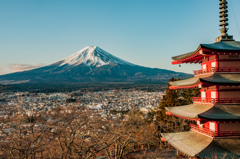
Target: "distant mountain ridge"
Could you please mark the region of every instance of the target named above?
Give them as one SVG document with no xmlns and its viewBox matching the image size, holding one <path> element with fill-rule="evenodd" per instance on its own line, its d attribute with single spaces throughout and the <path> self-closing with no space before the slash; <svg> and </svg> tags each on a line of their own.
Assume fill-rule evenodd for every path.
<svg viewBox="0 0 240 159">
<path fill-rule="evenodd" d="M 84 48 L 72 55 L 64 59 L 52 64 L 42 67 L 31 70 L 3 75 L 0 76 L 0 84 L 23 84 L 21 83 L 30 84 L 69 84 L 85 82 L 85 83 L 108 82 L 130 82 L 149 81 L 147 82 L 155 81 L 159 81 L 166 82 L 172 77 L 176 78 L 179 77 L 183 77 L 185 78 L 193 76 L 191 75 L 172 71 L 163 69 L 143 67 L 143 66 L 136 65 L 121 59 L 111 54 L 96 46 L 89 46 Z"/>
</svg>

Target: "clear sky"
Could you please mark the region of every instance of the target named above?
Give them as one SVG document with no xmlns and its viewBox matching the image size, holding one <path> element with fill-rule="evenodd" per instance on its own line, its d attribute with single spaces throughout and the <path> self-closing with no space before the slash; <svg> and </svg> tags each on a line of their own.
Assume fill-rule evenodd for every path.
<svg viewBox="0 0 240 159">
<path fill-rule="evenodd" d="M 149 67 L 167 69 L 182 72 L 192 73 L 192 69 L 200 69 L 200 65 L 190 64 L 185 64 L 180 67 L 171 64 L 171 57 L 181 54 L 196 50 L 200 43 L 213 43 L 220 34 L 219 27 L 219 0 L 115 0 L 0 0 L 0 74 L 24 68 L 50 64 L 60 60 L 70 55 L 87 46 L 97 46 L 114 55 L 132 63 Z M 229 34 L 234 35 L 234 39 L 240 41 L 240 33 L 238 29 L 238 24 L 240 27 L 240 0 L 229 0 Z M 236 16 L 236 21 L 234 17 L 234 11 Z"/>
</svg>

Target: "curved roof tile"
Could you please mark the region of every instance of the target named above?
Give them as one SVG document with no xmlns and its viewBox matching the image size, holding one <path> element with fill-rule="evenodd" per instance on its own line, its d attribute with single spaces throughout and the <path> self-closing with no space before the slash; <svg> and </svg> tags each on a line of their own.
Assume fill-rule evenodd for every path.
<svg viewBox="0 0 240 159">
<path fill-rule="evenodd" d="M 240 83 L 240 74 L 238 73 L 218 73 L 214 72 L 216 73 L 204 76 L 195 76 L 191 78 L 183 80 L 170 82 L 168 83 L 172 86 L 178 87 L 185 86 L 195 85 L 201 82 L 213 84 L 231 85 L 239 85 Z"/>
<path fill-rule="evenodd" d="M 173 60 L 182 60 L 191 56 L 195 54 L 202 48 L 211 49 L 211 50 L 228 51 L 240 51 L 240 41 L 220 41 L 220 42 L 209 44 L 200 44 L 198 48 L 195 51 L 184 54 L 183 54 L 176 56 L 172 57 Z"/>
<path fill-rule="evenodd" d="M 203 158 L 210 158 L 214 157 L 221 158 L 225 155 L 225 158 L 232 158 L 236 159 L 240 157 L 240 138 L 217 138 L 213 139 L 195 132 L 193 131 L 187 131 L 189 132 L 169 133 L 161 133 L 162 137 L 168 142 L 176 148 L 182 152 L 188 155 L 188 156 L 195 157 L 197 156 Z"/>
</svg>

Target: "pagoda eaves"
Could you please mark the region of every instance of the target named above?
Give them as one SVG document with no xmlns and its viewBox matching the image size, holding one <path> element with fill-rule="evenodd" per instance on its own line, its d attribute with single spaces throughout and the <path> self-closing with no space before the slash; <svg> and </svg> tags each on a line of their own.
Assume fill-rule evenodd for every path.
<svg viewBox="0 0 240 159">
<path fill-rule="evenodd" d="M 172 115 L 189 120 L 196 121 L 201 121 L 201 120 L 205 122 L 208 120 L 211 121 L 234 121 L 239 122 L 240 120 L 240 105 L 235 104 L 231 105 L 217 104 L 212 105 L 204 104 L 200 103 L 202 104 L 192 104 L 183 106 L 175 107 L 167 107 L 165 108 L 167 112 L 168 115 Z"/>
<path fill-rule="evenodd" d="M 216 43 L 210 44 L 200 44 L 198 48 L 195 51 L 188 53 L 172 57 L 173 61 L 172 64 L 192 63 L 201 63 L 205 56 L 220 55 L 233 55 L 231 54 L 240 55 L 240 42 L 238 41 L 221 41 Z"/>
<path fill-rule="evenodd" d="M 200 88 L 204 86 L 210 86 L 214 85 L 223 86 L 235 86 L 240 87 L 240 73 L 211 73 L 213 74 L 209 74 L 200 76 L 195 76 L 184 80 L 169 82 L 170 86 L 169 88 L 172 89 L 176 89 L 193 88 L 200 87 Z"/>
<path fill-rule="evenodd" d="M 191 157 L 193 157 L 197 156 L 201 158 L 222 158 L 223 156 L 228 159 L 237 159 L 240 155 L 240 151 L 239 153 L 240 147 L 240 138 L 217 138 L 219 139 L 214 138 L 210 138 L 207 136 L 200 134 L 202 133 L 197 133 L 193 130 L 188 132 L 170 133 L 162 133 L 163 138 L 173 146 L 177 149 Z"/>
</svg>

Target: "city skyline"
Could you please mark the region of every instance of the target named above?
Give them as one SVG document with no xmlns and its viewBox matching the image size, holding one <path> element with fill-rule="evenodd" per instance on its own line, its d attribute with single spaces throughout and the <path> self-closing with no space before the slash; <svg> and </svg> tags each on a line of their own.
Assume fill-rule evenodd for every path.
<svg viewBox="0 0 240 159">
<path fill-rule="evenodd" d="M 176 55 L 194 51 L 200 43 L 213 43 L 220 34 L 219 28 L 219 0 L 211 1 L 203 0 L 193 1 L 189 0 L 181 1 L 174 0 L 168 1 L 160 1 L 154 0 L 150 2 L 145 0 L 99 1 L 95 0 L 85 1 L 79 1 L 75 0 L 68 2 L 61 0 L 46 1 L 48 0 L 36 1 L 26 0 L 22 1 L 12 0 L 8 1 L 0 1 L 0 18 L 1 22 L 0 29 L 1 38 L 0 51 L 0 74 L 8 73 L 14 71 L 47 65 L 63 59 L 73 54 L 86 46 L 97 46 L 118 57 L 135 64 L 148 67 L 166 69 L 181 72 L 192 73 L 193 68 L 200 69 L 199 65 L 182 65 L 181 68 L 176 65 L 171 65 L 171 57 Z M 237 8 L 240 7 L 240 2 L 236 0 L 230 0 L 228 5 L 229 9 L 229 34 L 234 36 L 235 41 L 239 41 L 240 37 L 238 16 L 240 12 Z M 236 21 L 234 15 L 236 16 Z"/>
</svg>

